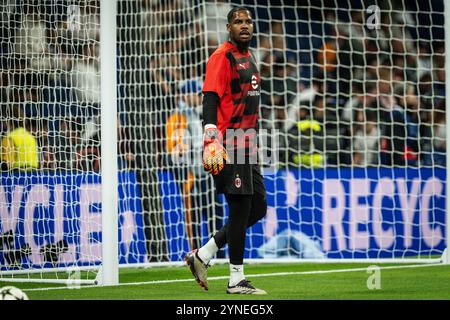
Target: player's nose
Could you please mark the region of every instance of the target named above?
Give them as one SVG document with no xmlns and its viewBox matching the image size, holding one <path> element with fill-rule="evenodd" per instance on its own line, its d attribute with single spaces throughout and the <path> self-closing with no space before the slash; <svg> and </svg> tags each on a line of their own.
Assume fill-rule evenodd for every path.
<svg viewBox="0 0 450 320">
<path fill-rule="evenodd" d="M 245 23 L 241 25 L 240 32 L 249 33 L 249 25 Z"/>
</svg>

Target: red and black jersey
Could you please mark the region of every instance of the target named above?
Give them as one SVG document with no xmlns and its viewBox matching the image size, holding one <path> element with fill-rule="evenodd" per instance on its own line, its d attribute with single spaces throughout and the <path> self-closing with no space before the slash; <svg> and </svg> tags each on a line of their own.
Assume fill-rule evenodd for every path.
<svg viewBox="0 0 450 320">
<path fill-rule="evenodd" d="M 235 45 L 228 41 L 218 48 L 211 56 L 208 61 L 206 69 L 206 74 L 203 86 L 203 92 L 216 92 L 220 99 L 220 103 L 217 109 L 217 127 L 226 140 L 226 133 L 227 129 L 254 129 L 253 132 L 256 132 L 258 128 L 258 122 L 260 98 L 261 78 L 254 58 L 250 52 L 244 53 L 240 53 Z M 246 143 L 250 149 L 256 148 L 256 145 L 250 146 Z"/>
</svg>

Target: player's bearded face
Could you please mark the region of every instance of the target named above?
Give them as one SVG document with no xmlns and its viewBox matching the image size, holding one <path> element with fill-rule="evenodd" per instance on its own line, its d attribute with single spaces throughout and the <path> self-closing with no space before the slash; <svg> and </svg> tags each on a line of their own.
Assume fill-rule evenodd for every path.
<svg viewBox="0 0 450 320">
<path fill-rule="evenodd" d="M 253 25 L 253 21 L 248 11 L 240 11 L 236 12 L 235 11 L 232 21 L 227 25 L 227 29 L 230 34 L 230 40 L 235 43 L 241 45 L 248 47 L 253 35 L 254 26 Z"/>
</svg>

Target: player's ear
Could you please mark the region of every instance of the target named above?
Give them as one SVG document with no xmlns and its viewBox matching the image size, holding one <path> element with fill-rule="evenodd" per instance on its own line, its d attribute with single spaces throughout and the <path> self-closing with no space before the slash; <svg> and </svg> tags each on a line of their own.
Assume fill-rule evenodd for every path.
<svg viewBox="0 0 450 320">
<path fill-rule="evenodd" d="M 231 30 L 231 26 L 228 22 L 226 25 L 226 27 L 228 32 L 232 31 Z"/>
</svg>

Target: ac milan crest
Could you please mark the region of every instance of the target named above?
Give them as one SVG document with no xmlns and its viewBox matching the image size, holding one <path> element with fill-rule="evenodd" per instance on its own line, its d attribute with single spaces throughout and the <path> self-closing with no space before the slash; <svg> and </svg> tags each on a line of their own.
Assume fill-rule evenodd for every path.
<svg viewBox="0 0 450 320">
<path fill-rule="evenodd" d="M 235 184 L 236 188 L 240 188 L 242 183 L 241 184 L 241 180 L 238 175 L 235 179 Z"/>
</svg>

